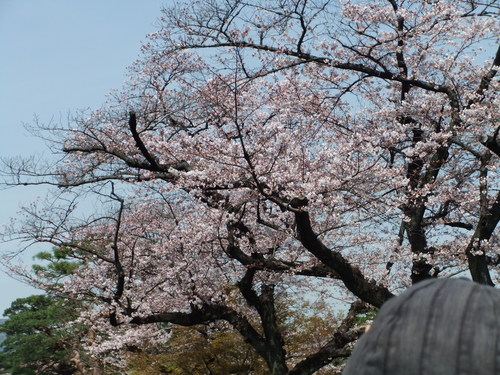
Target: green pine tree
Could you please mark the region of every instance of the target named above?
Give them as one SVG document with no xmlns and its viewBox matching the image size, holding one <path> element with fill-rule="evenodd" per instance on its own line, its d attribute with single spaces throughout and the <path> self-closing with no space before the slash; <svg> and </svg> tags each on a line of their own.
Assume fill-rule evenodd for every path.
<svg viewBox="0 0 500 375">
<path fill-rule="evenodd" d="M 71 323 L 78 315 L 77 311 L 79 306 L 74 302 L 64 299 L 59 296 L 47 295 L 33 295 L 26 298 L 20 298 L 14 301 L 4 314 L 8 319 L 0 326 L 0 332 L 7 336 L 1 344 L 0 361 L 0 373 L 10 373 L 14 375 L 67 375 L 75 373 L 76 369 L 71 360 L 80 346 L 79 340 L 81 328 Z M 79 261 L 75 261 L 74 254 L 71 250 L 63 247 L 51 249 L 52 251 L 38 253 L 34 258 L 44 264 L 34 264 L 33 269 L 45 283 L 50 284 L 57 290 L 61 279 L 71 274 L 79 265 Z"/>
<path fill-rule="evenodd" d="M 50 375 L 54 374 L 69 375 L 75 373 L 76 369 L 71 361 L 76 347 L 74 331 L 76 327 L 67 324 L 76 317 L 76 311 L 69 303 L 57 298 L 46 295 L 34 295 L 26 298 L 19 298 L 12 303 L 10 308 L 5 310 L 4 315 L 9 318 L 0 327 L 0 332 L 6 333 L 6 338 L 2 345 L 3 350 L 0 354 L 0 368 L 2 373 L 10 373 L 14 375 Z"/>
</svg>

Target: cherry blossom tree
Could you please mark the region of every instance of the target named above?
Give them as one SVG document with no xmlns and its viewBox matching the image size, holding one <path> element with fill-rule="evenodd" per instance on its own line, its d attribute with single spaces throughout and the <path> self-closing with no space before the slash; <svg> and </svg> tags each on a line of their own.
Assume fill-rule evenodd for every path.
<svg viewBox="0 0 500 375">
<path fill-rule="evenodd" d="M 6 163 L 12 184 L 48 183 L 58 186 L 61 195 L 49 207 L 27 207 L 25 225 L 11 229 L 11 235 L 75 249 L 75 254 L 84 254 L 83 266 L 65 283 L 65 291 L 92 304 L 83 319 L 102 329 L 114 327 L 100 349 L 143 341 L 164 339 L 163 322 L 188 326 L 223 321 L 233 326 L 266 362 L 272 374 L 311 374 L 335 359 L 349 356 L 349 345 L 361 333 L 352 325 L 362 304 L 355 303 L 334 335 L 314 353 L 297 362 L 287 350 L 276 316 L 275 299 L 279 293 L 322 293 L 379 307 L 397 291 L 420 280 L 469 272 L 474 281 L 492 285 L 498 274 L 498 235 L 494 232 L 500 217 L 500 195 L 497 170 L 500 156 L 499 87 L 499 7 L 496 1 L 424 0 L 291 0 L 241 1 L 205 0 L 164 9 L 159 28 L 142 47 L 142 57 L 130 67 L 130 77 L 123 90 L 114 92 L 102 108 L 75 118 L 66 126 L 38 125 L 44 137 L 49 135 L 61 159 L 44 169 L 34 162 L 12 161 Z M 93 195 L 98 198 L 99 211 L 83 220 L 75 204 Z"/>
</svg>

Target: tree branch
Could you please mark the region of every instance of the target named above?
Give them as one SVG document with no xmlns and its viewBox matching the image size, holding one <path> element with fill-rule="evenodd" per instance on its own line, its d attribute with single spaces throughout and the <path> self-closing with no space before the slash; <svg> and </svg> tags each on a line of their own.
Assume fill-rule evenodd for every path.
<svg viewBox="0 0 500 375">
<path fill-rule="evenodd" d="M 142 154 L 149 163 L 154 170 L 160 170 L 160 167 L 156 161 L 153 157 L 149 152 L 145 146 L 137 131 L 137 123 L 136 116 L 135 112 L 129 112 L 129 127 L 137 146 Z"/>
<path fill-rule="evenodd" d="M 200 308 L 195 309 L 190 312 L 169 312 L 153 314 L 143 317 L 137 316 L 131 319 L 130 323 L 139 325 L 155 323 L 170 323 L 185 326 L 190 326 L 209 323 L 219 320 L 224 320 L 231 324 L 254 348 L 258 354 L 265 358 L 267 350 L 264 339 L 252 326 L 246 318 L 227 306 L 215 305 L 204 305 Z"/>
<path fill-rule="evenodd" d="M 295 212 L 295 218 L 297 226 L 298 238 L 306 249 L 309 251 L 327 266 L 335 271 L 349 290 L 360 299 L 377 307 L 379 307 L 387 300 L 393 296 L 387 288 L 380 286 L 373 280 L 367 280 L 358 268 L 352 265 L 338 252 L 332 251 L 325 246 L 312 229 L 310 220 L 309 213 L 305 211 Z"/>
</svg>

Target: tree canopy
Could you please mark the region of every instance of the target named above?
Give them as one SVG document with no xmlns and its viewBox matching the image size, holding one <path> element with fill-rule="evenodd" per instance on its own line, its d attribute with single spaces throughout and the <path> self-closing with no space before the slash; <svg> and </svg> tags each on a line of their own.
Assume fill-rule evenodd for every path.
<svg viewBox="0 0 500 375">
<path fill-rule="evenodd" d="M 163 10 L 159 28 L 142 47 L 142 57 L 130 67 L 130 77 L 123 89 L 113 93 L 101 108 L 77 116 L 67 124 L 35 124 L 44 137 L 51 137 L 58 160 L 44 169 L 40 164 L 16 159 L 4 162 L 9 184 L 49 183 L 59 189 L 57 201 L 25 208 L 25 225 L 12 228 L 8 236 L 74 249 L 83 263 L 63 285 L 64 292 L 94 304 L 80 317 L 97 330 L 106 330 L 108 340 L 95 343 L 94 351 L 167 339 L 169 331 L 161 328 L 166 323 L 191 326 L 219 321 L 232 325 L 263 359 L 272 374 L 312 374 L 336 359 L 348 357 L 351 343 L 360 333 L 354 328 L 357 312 L 367 304 L 378 307 L 406 286 L 428 278 L 470 273 L 475 281 L 493 286 L 498 277 L 498 236 L 496 229 L 500 216 L 498 173 L 500 150 L 499 96 L 500 36 L 499 7 L 496 1 L 426 0 L 288 0 L 242 1 L 207 0 L 179 4 Z M 294 363 L 276 312 L 276 297 L 284 292 L 300 295 L 319 293 L 352 303 L 345 321 L 308 356 Z M 84 217 L 76 206 L 93 196 L 100 203 L 95 213 Z"/>
</svg>

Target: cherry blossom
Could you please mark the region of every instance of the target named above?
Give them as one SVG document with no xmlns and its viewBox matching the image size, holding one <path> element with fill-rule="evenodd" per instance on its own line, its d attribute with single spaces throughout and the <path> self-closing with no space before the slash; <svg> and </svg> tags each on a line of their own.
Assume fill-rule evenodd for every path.
<svg viewBox="0 0 500 375">
<path fill-rule="evenodd" d="M 130 77 L 122 90 L 114 92 L 102 107 L 72 121 L 65 127 L 49 129 L 62 157 L 55 168 L 41 173 L 25 164 L 8 163 L 14 183 L 50 183 L 62 189 L 61 199 L 71 193 L 83 200 L 95 197 L 101 208 L 84 221 L 76 210 L 38 212 L 35 208 L 25 210 L 27 226 L 11 230 L 11 234 L 72 248 L 85 262 L 64 284 L 64 293 L 91 302 L 84 321 L 108 332 L 108 340 L 98 344 L 102 350 L 115 349 L 117 344 L 138 341 L 161 323 L 191 325 L 223 320 L 235 327 L 264 359 L 273 374 L 309 374 L 345 355 L 344 346 L 353 340 L 352 318 L 360 307 L 355 303 L 335 337 L 314 354 L 291 366 L 279 328 L 274 301 L 280 293 L 326 291 L 351 303 L 357 299 L 377 307 L 410 284 L 427 278 L 469 274 L 475 281 L 492 285 L 498 279 L 498 236 L 495 229 L 500 217 L 498 174 L 500 152 L 498 79 L 500 22 L 496 2 L 442 0 L 312 1 L 302 0 L 242 2 L 208 0 L 164 9 L 160 27 L 142 47 L 142 57 L 130 67 Z"/>
</svg>

